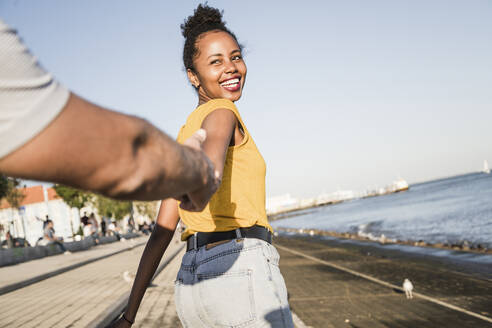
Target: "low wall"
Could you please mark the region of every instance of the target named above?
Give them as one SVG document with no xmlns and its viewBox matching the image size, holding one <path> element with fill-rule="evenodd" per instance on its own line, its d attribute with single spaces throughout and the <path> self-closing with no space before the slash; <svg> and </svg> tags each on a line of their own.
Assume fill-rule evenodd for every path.
<svg viewBox="0 0 492 328">
<path fill-rule="evenodd" d="M 22 247 L 7 249 L 0 249 L 0 267 L 16 264 L 32 260 L 63 253 L 60 247 L 54 244 L 44 246 L 26 247 Z M 76 252 L 86 250 L 96 245 L 92 237 L 88 237 L 80 241 L 70 242 L 65 242 L 64 245 L 66 249 L 72 252 Z M 106 236 L 102 237 L 99 237 L 99 244 L 105 244 L 117 241 L 116 236 Z M 140 236 L 140 234 L 134 233 L 129 233 L 121 236 L 127 239 L 134 238 Z"/>
</svg>

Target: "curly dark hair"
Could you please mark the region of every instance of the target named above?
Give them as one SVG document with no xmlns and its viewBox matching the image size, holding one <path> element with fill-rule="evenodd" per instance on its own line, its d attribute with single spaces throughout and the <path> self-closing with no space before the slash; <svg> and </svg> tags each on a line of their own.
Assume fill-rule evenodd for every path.
<svg viewBox="0 0 492 328">
<path fill-rule="evenodd" d="M 185 68 L 194 71 L 193 61 L 194 57 L 198 55 L 198 50 L 196 46 L 196 43 L 200 36 L 204 33 L 217 30 L 226 32 L 231 35 L 238 45 L 241 50 L 242 47 L 239 43 L 234 33 L 232 32 L 225 26 L 226 22 L 222 20 L 223 11 L 220 11 L 216 8 L 211 7 L 206 3 L 204 4 L 199 4 L 195 10 L 193 15 L 188 17 L 180 27 L 185 40 L 183 52 L 183 60 Z"/>
</svg>

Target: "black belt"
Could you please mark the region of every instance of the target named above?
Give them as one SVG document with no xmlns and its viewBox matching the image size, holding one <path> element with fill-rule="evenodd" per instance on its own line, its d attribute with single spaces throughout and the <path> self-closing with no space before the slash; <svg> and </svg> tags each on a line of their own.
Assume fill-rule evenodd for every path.
<svg viewBox="0 0 492 328">
<path fill-rule="evenodd" d="M 230 231 L 218 232 L 198 232 L 187 239 L 187 251 L 199 248 L 210 243 L 213 243 L 221 241 L 228 240 L 243 238 L 254 238 L 263 240 L 269 243 L 273 242 L 272 241 L 272 233 L 265 227 L 256 225 L 251 227 L 245 228 L 239 228 L 235 230 Z"/>
</svg>

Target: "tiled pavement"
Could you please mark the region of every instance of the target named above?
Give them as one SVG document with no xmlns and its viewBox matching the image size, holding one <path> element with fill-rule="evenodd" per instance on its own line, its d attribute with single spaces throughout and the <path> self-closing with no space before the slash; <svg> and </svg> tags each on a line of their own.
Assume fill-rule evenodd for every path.
<svg viewBox="0 0 492 328">
<path fill-rule="evenodd" d="M 308 327 L 490 327 L 491 324 L 463 313 L 446 308 L 419 298 L 408 300 L 399 292 L 289 252 L 284 247 L 376 277 L 395 284 L 407 276 L 413 279 L 417 291 L 470 310 L 488 317 L 491 302 L 492 281 L 461 273 L 457 273 L 438 264 L 383 256 L 369 253 L 364 248 L 352 249 L 346 246 L 327 245 L 322 243 L 290 238 L 277 238 L 281 259 L 280 266 L 289 291 L 291 307 Z M 94 326 L 117 303 L 125 299 L 132 285 L 123 278 L 124 271 L 134 274 L 144 247 L 145 237 L 134 241 L 135 247 L 121 243 L 100 246 L 92 251 L 49 257 L 35 265 L 35 261 L 0 269 L 0 282 L 4 284 L 34 277 L 39 272 L 49 272 L 49 267 L 73 265 L 88 258 L 120 252 L 0 296 L 0 327 L 83 327 Z M 169 262 L 148 289 L 138 313 L 134 327 L 180 327 L 174 304 L 174 282 L 183 252 L 183 244 L 174 240 L 160 263 Z M 174 254 L 178 255 L 169 261 Z"/>
<path fill-rule="evenodd" d="M 104 312 L 104 311 L 131 289 L 131 282 L 127 282 L 123 277 L 125 270 L 134 275 L 138 265 L 144 245 L 140 245 L 99 261 L 94 262 L 63 273 L 31 285 L 0 296 L 0 327 L 86 327 Z M 182 243 L 177 243 L 173 241 L 165 255 L 162 261 L 166 261 L 167 257 L 171 256 L 177 248 L 182 247 Z M 165 270 L 158 276 L 158 280 L 165 286 L 164 280 L 169 278 L 174 274 Z M 69 257 L 78 254 L 62 255 L 56 260 L 61 262 L 74 260 Z M 176 271 L 176 266 L 179 266 L 179 256 L 170 263 L 169 268 Z M 4 277 L 4 280 L 11 279 L 13 277 Z M 0 274 L 5 275 L 2 268 Z M 15 275 L 14 271 L 9 274 Z M 18 266 L 29 264 L 25 263 Z"/>
</svg>

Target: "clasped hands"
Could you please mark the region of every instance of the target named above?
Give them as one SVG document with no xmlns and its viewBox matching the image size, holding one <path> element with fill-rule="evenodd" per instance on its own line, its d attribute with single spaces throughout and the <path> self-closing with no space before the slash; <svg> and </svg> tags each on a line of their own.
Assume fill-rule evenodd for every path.
<svg viewBox="0 0 492 328">
<path fill-rule="evenodd" d="M 202 144 L 206 139 L 206 132 L 204 129 L 200 129 L 184 142 L 183 145 L 191 148 L 197 151 L 201 160 L 197 161 L 198 169 L 200 170 L 202 179 L 201 184 L 196 187 L 198 188 L 179 197 L 175 197 L 176 200 L 180 201 L 180 208 L 187 211 L 193 211 L 195 212 L 202 211 L 208 203 L 210 199 L 219 187 L 221 181 L 219 172 L 216 170 L 214 165 L 202 149 Z"/>
</svg>

